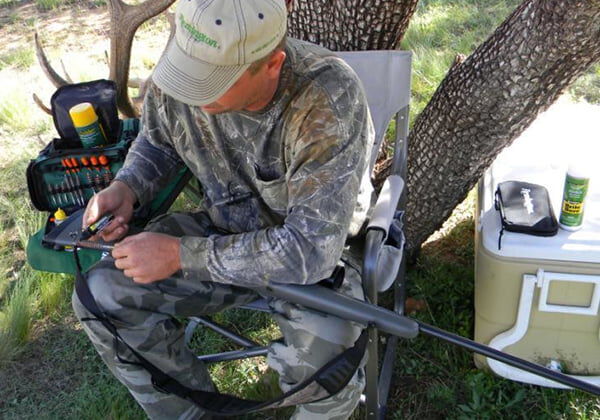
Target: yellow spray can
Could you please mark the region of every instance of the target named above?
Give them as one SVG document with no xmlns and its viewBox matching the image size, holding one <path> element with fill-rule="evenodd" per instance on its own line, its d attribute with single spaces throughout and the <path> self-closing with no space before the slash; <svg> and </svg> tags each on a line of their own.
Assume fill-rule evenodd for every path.
<svg viewBox="0 0 600 420">
<path fill-rule="evenodd" d="M 76 105 L 69 109 L 69 113 L 84 148 L 89 148 L 101 146 L 107 143 L 105 134 L 99 121 L 96 113 L 91 103 L 85 102 Z"/>
</svg>

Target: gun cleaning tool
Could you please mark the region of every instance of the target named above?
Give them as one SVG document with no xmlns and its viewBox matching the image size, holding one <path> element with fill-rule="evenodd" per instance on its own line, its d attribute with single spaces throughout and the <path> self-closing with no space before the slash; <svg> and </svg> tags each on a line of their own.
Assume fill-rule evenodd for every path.
<svg viewBox="0 0 600 420">
<path fill-rule="evenodd" d="M 68 189 L 68 193 L 69 193 L 73 201 L 73 204 L 77 205 L 81 205 L 76 193 L 75 190 L 74 184 L 69 172 L 68 171 L 65 175 L 65 182 Z"/>
<path fill-rule="evenodd" d="M 109 162 L 109 159 L 104 155 L 100 155 L 98 159 L 100 164 L 103 166 L 107 166 Z"/>
<path fill-rule="evenodd" d="M 109 159 L 104 155 L 100 155 L 99 160 L 99 162 L 104 170 L 103 177 L 104 180 L 106 185 L 110 184 L 110 183 L 113 178 L 112 173 L 109 166 L 108 167 L 109 161 Z"/>
<path fill-rule="evenodd" d="M 93 191 L 93 193 L 95 193 L 99 191 L 93 181 L 93 172 L 89 158 L 85 156 L 84 156 L 80 158 L 81 163 L 86 170 L 87 168 L 86 175 L 85 173 L 86 177 L 88 183 Z"/>
<path fill-rule="evenodd" d="M 54 208 L 58 207 L 58 206 L 55 199 L 52 186 L 49 184 L 48 183 L 47 187 L 49 194 L 50 203 Z"/>
<path fill-rule="evenodd" d="M 95 184 L 94 183 L 91 173 L 87 172 L 89 173 L 86 173 L 86 178 L 90 187 L 93 191 L 93 193 L 99 192 L 98 191 Z"/>
<path fill-rule="evenodd" d="M 60 193 L 60 189 L 57 185 L 51 184 L 53 185 L 48 185 L 53 195 L 54 195 L 59 206 L 63 206 L 64 204 L 63 199 Z"/>
<path fill-rule="evenodd" d="M 79 205 L 83 207 L 85 206 L 85 199 L 82 193 L 81 182 L 80 184 L 79 175 L 80 169 L 76 158 L 72 157 L 71 159 L 67 158 L 66 161 L 70 169 L 71 183 L 78 200 Z"/>
<path fill-rule="evenodd" d="M 80 170 L 79 165 L 76 158 L 72 157 L 70 160 L 72 169 L 72 173 L 74 182 L 76 188 L 76 192 L 78 195 L 82 206 L 85 206 L 85 199 L 83 195 L 81 183 L 79 177 Z"/>
<path fill-rule="evenodd" d="M 71 191 L 73 190 L 68 176 L 65 176 L 63 183 L 64 189 L 65 192 L 68 193 L 71 198 L 71 204 L 73 205 L 77 205 L 79 204 L 73 192 Z"/>
<path fill-rule="evenodd" d="M 102 179 L 101 179 L 100 175 L 95 175 L 94 178 L 94 182 L 97 187 L 101 190 L 104 188 L 103 185 Z"/>
<path fill-rule="evenodd" d="M 91 166 L 97 171 L 101 173 L 100 169 L 99 168 L 99 162 L 97 157 L 95 156 L 91 156 L 90 159 Z"/>
<path fill-rule="evenodd" d="M 113 220 L 114 216 L 111 214 L 106 214 L 97 221 L 89 226 L 81 232 L 79 240 L 86 240 L 100 232 Z"/>
</svg>

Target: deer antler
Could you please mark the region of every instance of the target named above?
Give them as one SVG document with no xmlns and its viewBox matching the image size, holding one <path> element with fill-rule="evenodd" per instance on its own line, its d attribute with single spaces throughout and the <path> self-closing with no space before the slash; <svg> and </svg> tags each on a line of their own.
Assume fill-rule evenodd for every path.
<svg viewBox="0 0 600 420">
<path fill-rule="evenodd" d="M 176 0 L 148 0 L 137 5 L 129 5 L 120 0 L 109 0 L 110 20 L 110 42 L 109 69 L 109 79 L 115 81 L 117 88 L 117 107 L 125 117 L 135 117 L 138 113 L 128 95 L 128 84 L 131 50 L 135 33 L 141 24 L 166 10 Z M 61 77 L 52 67 L 42 47 L 37 31 L 34 36 L 37 58 L 44 72 L 48 78 L 57 88 L 73 82 L 65 71 L 66 80 Z M 146 89 L 146 81 L 137 80 L 137 84 L 140 89 L 140 94 L 132 100 L 138 107 L 141 102 Z M 170 24 L 170 30 L 169 41 L 174 35 L 175 24 L 173 14 L 166 14 Z M 50 113 L 48 109 L 35 94 L 34 101 L 46 112 Z"/>
<path fill-rule="evenodd" d="M 65 72 L 67 80 L 63 79 L 52 67 L 42 47 L 37 30 L 34 34 L 35 47 L 38 60 L 42 69 L 48 78 L 57 88 L 67 84 L 72 83 L 63 65 L 63 69 Z M 47 114 L 52 115 L 51 109 L 43 103 L 41 99 L 34 93 L 33 98 L 34 102 Z"/>
<path fill-rule="evenodd" d="M 130 5 L 125 3 L 121 0 L 110 0 L 109 5 L 111 16 L 110 39 L 110 54 L 109 63 L 110 69 L 109 78 L 117 83 L 117 105 L 119 109 L 125 116 L 133 117 L 138 115 L 128 95 L 127 86 L 129 72 L 131 49 L 135 33 L 137 29 L 142 23 L 166 10 L 176 0 L 148 0 L 137 5 Z"/>
<path fill-rule="evenodd" d="M 69 82 L 62 78 L 52 67 L 47 57 L 39 40 L 39 36 L 36 30 L 34 34 L 35 45 L 36 51 L 36 55 L 42 69 L 48 78 L 57 88 L 62 86 L 68 84 Z"/>
</svg>

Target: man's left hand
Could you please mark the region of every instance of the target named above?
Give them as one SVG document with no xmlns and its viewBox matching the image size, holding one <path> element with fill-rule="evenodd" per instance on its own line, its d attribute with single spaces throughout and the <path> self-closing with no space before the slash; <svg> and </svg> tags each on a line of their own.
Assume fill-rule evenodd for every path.
<svg viewBox="0 0 600 420">
<path fill-rule="evenodd" d="M 181 269 L 179 248 L 181 243 L 179 238 L 163 234 L 150 232 L 145 232 L 128 237 L 126 237 L 123 241 L 116 243 L 111 255 L 115 258 L 115 266 L 123 271 L 126 276 L 132 278 L 134 282 L 146 284 L 167 278 L 176 272 Z"/>
</svg>

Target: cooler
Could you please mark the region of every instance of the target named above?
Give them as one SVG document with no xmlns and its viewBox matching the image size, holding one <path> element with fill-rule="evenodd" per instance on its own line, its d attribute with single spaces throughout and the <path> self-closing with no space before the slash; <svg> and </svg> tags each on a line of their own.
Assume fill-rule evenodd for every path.
<svg viewBox="0 0 600 420">
<path fill-rule="evenodd" d="M 500 216 L 494 205 L 494 192 L 499 181 L 516 180 L 540 184 L 548 189 L 557 220 L 559 216 L 565 176 L 569 161 L 583 156 L 598 156 L 599 138 L 596 130 L 592 135 L 566 139 L 560 132 L 545 136 L 534 135 L 522 137 L 501 153 L 479 183 L 475 240 L 475 340 L 508 353 L 600 385 L 600 317 L 598 312 L 600 301 L 600 162 L 593 171 L 585 204 L 584 221 L 581 230 L 571 232 L 560 229 L 557 235 L 552 237 L 539 237 L 505 231 L 499 248 Z M 545 386 L 560 387 L 564 386 L 539 376 L 516 369 L 500 362 L 477 355 L 474 360 L 478 366 L 489 368 L 498 375 L 512 380 Z"/>
</svg>

